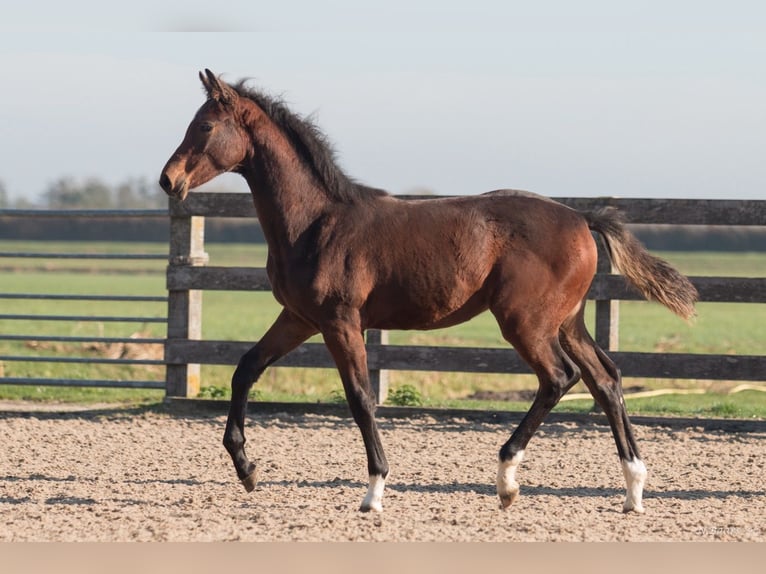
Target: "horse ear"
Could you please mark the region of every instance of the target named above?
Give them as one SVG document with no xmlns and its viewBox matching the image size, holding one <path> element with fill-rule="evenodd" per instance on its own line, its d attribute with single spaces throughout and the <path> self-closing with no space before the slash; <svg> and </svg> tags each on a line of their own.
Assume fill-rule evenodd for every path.
<svg viewBox="0 0 766 574">
<path fill-rule="evenodd" d="M 199 77 L 209 97 L 211 97 L 212 92 L 212 88 L 205 75 L 201 72 L 199 72 Z"/>
<path fill-rule="evenodd" d="M 210 69 L 205 69 L 204 74 L 200 71 L 199 75 L 200 79 L 207 92 L 209 98 L 219 102 L 225 105 L 232 105 L 238 96 L 237 92 L 224 82 L 222 82 Z"/>
</svg>

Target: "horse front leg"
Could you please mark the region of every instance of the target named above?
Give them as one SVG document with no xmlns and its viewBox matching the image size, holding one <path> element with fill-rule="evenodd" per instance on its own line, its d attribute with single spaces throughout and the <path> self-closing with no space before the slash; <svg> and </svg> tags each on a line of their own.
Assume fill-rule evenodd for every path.
<svg viewBox="0 0 766 574">
<path fill-rule="evenodd" d="M 382 500 L 386 479 L 389 469 L 375 419 L 376 399 L 370 383 L 363 335 L 357 319 L 349 321 L 337 322 L 322 328 L 326 344 L 336 363 L 344 388 L 347 400 L 353 417 L 361 432 L 367 456 L 369 480 L 368 490 L 360 506 L 360 511 L 367 512 L 371 510 L 382 511 Z"/>
<path fill-rule="evenodd" d="M 288 311 L 284 309 L 259 342 L 242 356 L 233 375 L 231 383 L 232 394 L 223 443 L 231 457 L 237 474 L 247 492 L 251 492 L 256 487 L 256 466 L 248 458 L 245 451 L 245 440 L 244 428 L 249 390 L 267 367 L 292 350 L 318 331 Z"/>
</svg>

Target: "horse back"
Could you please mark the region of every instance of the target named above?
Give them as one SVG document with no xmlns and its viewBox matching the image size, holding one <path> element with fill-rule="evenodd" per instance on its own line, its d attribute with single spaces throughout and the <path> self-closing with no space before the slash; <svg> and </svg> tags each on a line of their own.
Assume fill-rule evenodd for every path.
<svg viewBox="0 0 766 574">
<path fill-rule="evenodd" d="M 554 282 L 574 273 L 591 281 L 595 259 L 595 247 L 585 220 L 579 213 L 551 200 L 525 192 L 499 191 L 483 195 L 429 200 L 404 200 L 382 197 L 370 202 L 363 214 L 361 209 L 352 220 L 356 223 L 346 228 L 351 249 L 344 249 L 346 282 L 371 326 L 382 328 L 430 328 L 447 326 L 464 321 L 489 307 L 502 282 L 526 283 L 532 287 L 543 278 Z M 583 256 L 573 252 L 573 246 L 581 251 L 593 251 Z"/>
</svg>

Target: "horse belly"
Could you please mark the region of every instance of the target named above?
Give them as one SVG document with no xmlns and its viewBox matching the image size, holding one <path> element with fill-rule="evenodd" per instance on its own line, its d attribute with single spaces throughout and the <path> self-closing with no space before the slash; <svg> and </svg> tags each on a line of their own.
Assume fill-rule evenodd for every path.
<svg viewBox="0 0 766 574">
<path fill-rule="evenodd" d="M 375 274 L 376 280 L 367 302 L 369 320 L 378 328 L 393 329 L 431 329 L 445 327 L 463 322 L 488 308 L 489 278 L 497 257 L 493 235 L 476 215 L 454 223 L 451 234 L 428 233 L 425 228 L 419 233 L 411 232 L 404 248 Z"/>
<path fill-rule="evenodd" d="M 447 284 L 443 284 L 438 287 L 430 283 L 403 285 L 380 285 L 375 288 L 368 299 L 365 309 L 366 327 L 371 328 L 399 330 L 424 330 L 448 327 L 467 321 L 488 308 L 488 299 L 482 284 L 468 285 L 463 282 L 454 280 Z"/>
</svg>

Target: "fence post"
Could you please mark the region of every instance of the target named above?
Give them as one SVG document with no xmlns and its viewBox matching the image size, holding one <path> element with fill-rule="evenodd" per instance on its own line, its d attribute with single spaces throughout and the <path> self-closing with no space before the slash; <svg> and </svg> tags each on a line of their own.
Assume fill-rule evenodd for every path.
<svg viewBox="0 0 766 574">
<path fill-rule="evenodd" d="M 170 217 L 170 243 L 168 268 L 178 266 L 204 266 L 208 260 L 208 255 L 204 250 L 204 217 L 196 216 Z M 168 290 L 168 299 L 167 339 L 201 340 L 202 314 L 202 290 Z M 166 396 L 181 397 L 194 397 L 199 393 L 200 383 L 200 364 L 166 364 Z"/>
<path fill-rule="evenodd" d="M 376 401 L 378 405 L 382 405 L 386 401 L 389 388 L 389 371 L 382 369 L 369 369 L 369 376 L 371 385 L 376 397 Z M 369 329 L 366 333 L 366 341 L 368 345 L 383 345 L 388 344 L 388 331 L 384 331 L 375 329 Z"/>
<path fill-rule="evenodd" d="M 607 352 L 619 350 L 619 300 L 595 300 L 595 339 L 597 344 Z M 610 274 L 614 272 L 612 263 L 603 241 L 599 238 L 597 241 L 598 251 L 598 256 L 597 273 L 601 273 Z"/>
</svg>

